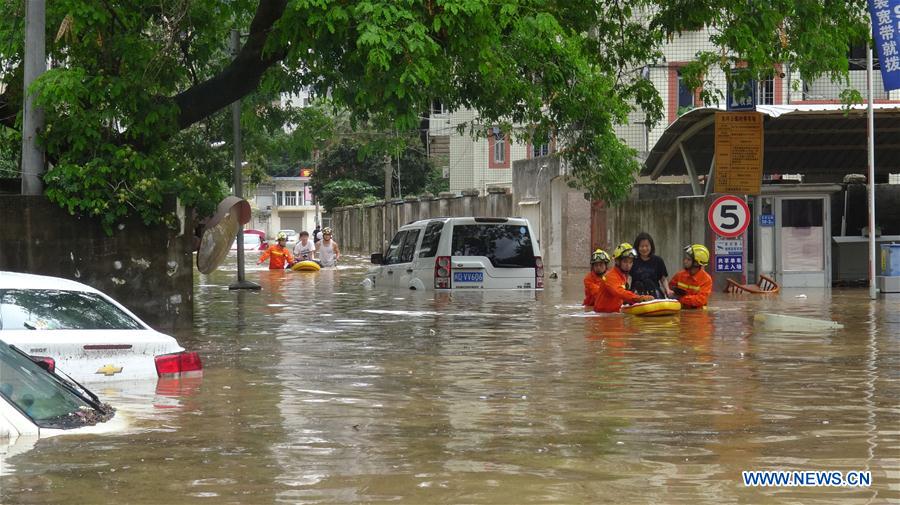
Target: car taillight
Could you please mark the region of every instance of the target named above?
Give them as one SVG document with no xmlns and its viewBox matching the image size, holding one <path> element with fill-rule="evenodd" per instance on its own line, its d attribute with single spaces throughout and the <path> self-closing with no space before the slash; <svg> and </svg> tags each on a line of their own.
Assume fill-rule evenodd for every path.
<svg viewBox="0 0 900 505">
<path fill-rule="evenodd" d="M 155 361 L 158 376 L 168 376 L 181 374 L 189 372 L 197 372 L 202 371 L 202 364 L 198 353 L 194 352 L 180 352 L 178 353 L 156 356 Z"/>
<path fill-rule="evenodd" d="M 451 265 L 451 258 L 448 256 L 438 256 L 435 261 L 434 272 L 434 287 L 437 289 L 450 289 L 450 280 L 452 268 Z"/>
<path fill-rule="evenodd" d="M 544 286 L 544 268 L 541 256 L 535 256 L 535 277 L 536 275 L 535 284 L 536 289 L 542 289 Z"/>
<path fill-rule="evenodd" d="M 55 361 L 52 357 L 36 356 L 31 356 L 32 361 L 36 362 L 40 366 L 45 369 L 49 372 L 53 373 L 55 370 Z"/>
</svg>

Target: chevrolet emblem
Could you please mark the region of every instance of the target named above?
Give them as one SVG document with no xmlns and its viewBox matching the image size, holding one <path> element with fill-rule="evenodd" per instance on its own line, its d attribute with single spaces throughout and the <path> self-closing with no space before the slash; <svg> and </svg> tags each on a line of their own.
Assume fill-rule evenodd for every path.
<svg viewBox="0 0 900 505">
<path fill-rule="evenodd" d="M 111 376 L 116 374 L 122 372 L 123 367 L 117 367 L 112 364 L 106 364 L 98 369 L 95 374 L 102 374 L 106 376 Z"/>
</svg>

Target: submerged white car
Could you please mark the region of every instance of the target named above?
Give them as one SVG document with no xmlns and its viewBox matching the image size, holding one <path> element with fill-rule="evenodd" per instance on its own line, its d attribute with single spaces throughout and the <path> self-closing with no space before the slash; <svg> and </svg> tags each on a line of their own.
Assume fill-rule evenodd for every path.
<svg viewBox="0 0 900 505">
<path fill-rule="evenodd" d="M 366 283 L 374 287 L 388 287 L 419 290 L 539 290 L 544 288 L 544 270 L 539 248 L 527 219 L 510 217 L 455 217 L 415 221 L 400 228 L 384 253 L 371 254 L 371 262 L 375 265 L 367 272 Z"/>
<path fill-rule="evenodd" d="M 197 352 L 186 352 L 174 338 L 154 330 L 123 306 L 94 288 L 74 281 L 53 277 L 0 271 L 0 338 L 38 360 L 46 363 L 50 370 L 58 368 L 79 382 L 101 382 L 195 375 L 202 374 L 202 363 Z"/>
<path fill-rule="evenodd" d="M 38 364 L 15 347 L 0 340 L 0 445 L 12 444 L 18 437 L 41 438 L 63 434 L 111 432 L 119 423 L 111 423 L 115 413 L 112 408 L 101 403 L 93 393 L 48 371 L 46 363 Z"/>
</svg>

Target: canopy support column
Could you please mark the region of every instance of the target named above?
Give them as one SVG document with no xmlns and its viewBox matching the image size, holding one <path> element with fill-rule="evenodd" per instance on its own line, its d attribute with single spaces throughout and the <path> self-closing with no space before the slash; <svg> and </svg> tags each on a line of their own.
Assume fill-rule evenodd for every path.
<svg viewBox="0 0 900 505">
<path fill-rule="evenodd" d="M 698 196 L 702 195 L 696 171 L 692 159 L 684 146 L 683 142 L 679 142 L 678 146 L 680 151 L 689 176 L 693 195 Z"/>
<path fill-rule="evenodd" d="M 705 185 L 704 190 L 704 195 L 708 195 L 712 193 L 712 190 L 715 184 L 714 182 L 715 172 L 715 156 L 713 156 L 711 160 L 709 171 L 707 176 Z"/>
</svg>

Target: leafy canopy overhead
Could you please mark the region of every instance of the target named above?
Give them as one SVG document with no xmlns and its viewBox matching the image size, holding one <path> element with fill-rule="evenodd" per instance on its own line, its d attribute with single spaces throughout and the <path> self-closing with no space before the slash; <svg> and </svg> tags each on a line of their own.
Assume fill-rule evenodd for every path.
<svg viewBox="0 0 900 505">
<path fill-rule="evenodd" d="M 468 126 L 474 135 L 484 135 L 488 127 L 499 124 L 520 140 L 551 135 L 559 139 L 577 182 L 596 198 L 615 200 L 626 195 L 638 167 L 634 152 L 617 139 L 613 129 L 635 108 L 643 111 L 650 126 L 662 118 L 662 100 L 651 82 L 641 78 L 641 66 L 658 59 L 661 45 L 679 33 L 709 27 L 716 50 L 697 54 L 699 60 L 683 72 L 689 84 L 699 87 L 711 67 L 727 68 L 746 61 L 747 76 L 771 74 L 778 64 L 788 62 L 808 80 L 824 74 L 847 79 L 847 46 L 869 37 L 864 1 L 781 0 L 766 2 L 734 2 L 718 0 L 243 0 L 177 0 L 104 2 L 56 0 L 47 4 L 47 48 L 55 64 L 34 86 L 48 118 L 43 140 L 53 167 L 46 176 L 48 196 L 73 210 L 101 216 L 108 225 L 126 213 L 139 212 L 148 222 L 165 218 L 158 212 L 161 194 L 174 192 L 189 204 L 206 205 L 222 192 L 228 172 L 221 155 L 209 152 L 209 144 L 231 137 L 220 111 L 235 99 L 249 96 L 244 108 L 247 124 L 289 122 L 261 98 L 310 87 L 348 111 L 353 122 L 364 121 L 384 130 L 413 131 L 435 97 L 451 109 L 476 109 L 480 122 Z M 7 87 L 0 97 L 0 122 L 17 128 L 21 100 L 24 0 L 3 0 L 4 15 L 0 21 L 0 73 Z M 246 33 L 242 47 L 234 58 L 225 49 L 231 27 Z"/>
</svg>

